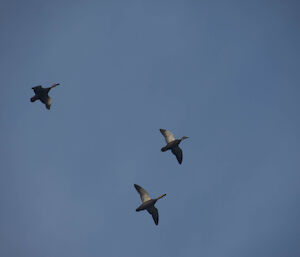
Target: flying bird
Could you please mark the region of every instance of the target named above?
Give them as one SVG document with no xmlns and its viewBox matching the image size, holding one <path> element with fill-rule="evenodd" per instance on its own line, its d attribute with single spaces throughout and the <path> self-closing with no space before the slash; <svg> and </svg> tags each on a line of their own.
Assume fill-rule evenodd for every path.
<svg viewBox="0 0 300 257">
<path fill-rule="evenodd" d="M 181 148 L 179 146 L 182 140 L 189 138 L 185 136 L 184 136 L 180 139 L 175 139 L 173 134 L 169 131 L 164 129 L 160 129 L 160 131 L 164 137 L 167 144 L 167 145 L 161 148 L 161 151 L 164 152 L 168 150 L 172 150 L 171 151 L 176 157 L 180 165 L 182 163 L 183 155 Z"/>
<path fill-rule="evenodd" d="M 57 83 L 56 83 L 51 86 L 47 88 L 43 88 L 41 85 L 33 87 L 32 88 L 35 94 L 30 100 L 32 102 L 36 102 L 34 101 L 39 100 L 45 105 L 48 110 L 50 110 L 51 105 L 52 101 L 52 99 L 48 94 L 51 89 L 61 84 Z"/>
<path fill-rule="evenodd" d="M 156 225 L 158 225 L 159 220 L 159 216 L 157 208 L 154 206 L 157 201 L 167 195 L 165 193 L 157 198 L 151 199 L 148 193 L 145 189 L 140 186 L 136 184 L 134 184 L 134 186 L 137 191 L 140 195 L 140 196 L 142 203 L 136 210 L 138 212 L 143 210 L 147 210 L 149 214 L 151 214 Z"/>
</svg>

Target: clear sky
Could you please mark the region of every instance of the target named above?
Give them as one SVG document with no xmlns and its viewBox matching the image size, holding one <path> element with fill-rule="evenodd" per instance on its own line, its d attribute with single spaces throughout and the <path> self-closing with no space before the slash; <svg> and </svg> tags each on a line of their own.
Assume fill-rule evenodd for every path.
<svg viewBox="0 0 300 257">
<path fill-rule="evenodd" d="M 0 257 L 124 257 L 135 256 L 152 257 L 179 256 L 228 257 L 300 257 L 300 185 L 300 122 L 299 19 L 300 1 L 222 1 L 121 0 L 113 1 L 40 1 L 3 0 L 0 5 L 0 64 L 1 78 L 0 111 Z M 157 227 L 147 212 L 134 212 L 141 202 L 133 183 L 141 184 L 154 198 L 166 192 L 166 197 L 157 202 L 161 221 Z M 165 143 L 158 128 L 170 129 L 176 137 L 189 136 L 182 144 L 183 164 L 179 165 L 171 153 L 161 153 L 160 149 Z M 41 84 L 47 86 L 57 82 L 61 84 L 50 92 L 53 102 L 50 112 L 40 102 L 30 103 L 29 99 L 34 95 L 31 87 Z"/>
</svg>

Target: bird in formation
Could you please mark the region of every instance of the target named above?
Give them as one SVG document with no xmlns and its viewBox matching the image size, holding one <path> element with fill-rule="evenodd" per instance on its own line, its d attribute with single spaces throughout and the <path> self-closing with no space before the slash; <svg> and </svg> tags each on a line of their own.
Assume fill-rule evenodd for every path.
<svg viewBox="0 0 300 257">
<path fill-rule="evenodd" d="M 61 84 L 57 83 L 56 83 L 51 86 L 47 88 L 43 88 L 41 85 L 33 87 L 32 88 L 35 94 L 30 100 L 32 102 L 36 102 L 34 101 L 39 100 L 45 105 L 48 110 L 50 110 L 51 105 L 52 101 L 52 99 L 48 94 L 51 89 Z"/>
<path fill-rule="evenodd" d="M 161 148 L 161 151 L 164 152 L 168 150 L 172 150 L 171 151 L 176 157 L 180 165 L 182 163 L 183 155 L 181 148 L 179 146 L 182 140 L 189 138 L 185 136 L 179 139 L 175 139 L 173 134 L 169 131 L 164 129 L 160 129 L 160 131 L 164 137 L 167 144 L 167 145 Z"/>
<path fill-rule="evenodd" d="M 142 203 L 136 210 L 138 212 L 143 210 L 147 210 L 149 214 L 151 214 L 154 221 L 157 226 L 159 221 L 159 216 L 158 211 L 155 205 L 158 200 L 166 196 L 166 193 L 156 198 L 151 199 L 148 193 L 145 189 L 135 183 L 134 185 L 135 188 L 140 195 Z M 164 129 L 160 129 L 160 131 L 164 137 L 167 145 L 161 148 L 162 153 L 169 150 L 175 155 L 179 163 L 181 165 L 183 156 L 181 148 L 179 146 L 182 140 L 189 138 L 185 136 L 179 139 L 175 139 L 173 134 L 169 131 Z M 56 83 L 51 86 L 47 88 L 43 88 L 41 85 L 33 87 L 32 88 L 35 94 L 30 100 L 34 102 L 39 99 L 45 105 L 48 110 L 50 110 L 52 99 L 48 94 L 51 89 L 59 85 L 59 83 Z"/>
<path fill-rule="evenodd" d="M 142 203 L 136 210 L 138 212 L 143 210 L 147 210 L 149 214 L 151 214 L 156 225 L 158 225 L 159 220 L 159 216 L 157 208 L 154 206 L 157 201 L 167 195 L 165 194 L 153 199 L 151 199 L 148 193 L 145 189 L 140 186 L 136 184 L 134 184 L 134 186 L 137 191 L 140 195 L 140 196 Z"/>
</svg>

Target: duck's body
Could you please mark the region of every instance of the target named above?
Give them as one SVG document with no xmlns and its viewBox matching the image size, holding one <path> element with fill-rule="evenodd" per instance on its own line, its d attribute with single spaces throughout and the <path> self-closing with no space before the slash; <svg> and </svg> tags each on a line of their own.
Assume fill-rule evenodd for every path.
<svg viewBox="0 0 300 257">
<path fill-rule="evenodd" d="M 30 100 L 32 101 L 30 102 L 35 102 L 36 100 L 40 100 L 44 105 L 45 103 L 46 108 L 49 110 L 51 106 L 52 100 L 52 99 L 48 94 L 51 89 L 59 85 L 58 83 L 57 83 L 47 88 L 44 88 L 40 85 L 32 88 L 35 94 Z"/>
<path fill-rule="evenodd" d="M 135 210 L 138 212 L 143 210 L 147 210 L 149 207 L 154 206 L 155 202 L 156 204 L 157 199 L 152 199 L 150 200 L 149 200 L 145 202 L 144 202 Z"/>
<path fill-rule="evenodd" d="M 164 194 L 157 198 L 153 199 L 151 199 L 147 191 L 143 188 L 136 184 L 134 184 L 134 186 L 137 191 L 140 195 L 142 202 L 142 204 L 135 210 L 138 212 L 143 210 L 147 210 L 149 214 L 151 214 L 156 225 L 158 225 L 159 217 L 157 208 L 154 206 L 157 201 L 158 200 L 167 195 L 165 194 Z"/>
<path fill-rule="evenodd" d="M 181 148 L 179 146 L 182 140 L 189 138 L 185 136 L 179 139 L 175 139 L 173 134 L 169 131 L 164 129 L 160 129 L 160 131 L 164 137 L 167 144 L 167 145 L 161 148 L 161 151 L 164 152 L 170 150 L 176 157 L 180 165 L 182 163 L 183 155 Z"/>
<path fill-rule="evenodd" d="M 170 150 L 171 150 L 179 145 L 182 139 L 177 139 L 169 143 L 167 143 L 167 145 L 161 148 L 161 151 L 164 152 Z"/>
</svg>

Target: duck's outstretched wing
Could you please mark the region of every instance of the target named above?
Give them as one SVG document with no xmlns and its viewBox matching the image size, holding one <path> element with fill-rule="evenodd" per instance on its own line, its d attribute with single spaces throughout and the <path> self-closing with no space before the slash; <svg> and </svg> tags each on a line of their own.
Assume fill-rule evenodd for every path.
<svg viewBox="0 0 300 257">
<path fill-rule="evenodd" d="M 164 129 L 160 129 L 160 131 L 164 137 L 167 144 L 175 140 L 174 135 L 169 131 Z"/>
<path fill-rule="evenodd" d="M 32 97 L 31 97 L 30 101 L 33 102 L 34 102 L 40 98 L 36 95 Z"/>
<path fill-rule="evenodd" d="M 171 149 L 171 150 L 174 155 L 175 155 L 177 160 L 178 160 L 178 161 L 180 165 L 182 163 L 183 155 L 181 148 L 178 146 Z"/>
<path fill-rule="evenodd" d="M 33 87 L 32 88 L 35 94 L 40 94 L 41 93 L 43 89 L 41 85 Z"/>
<path fill-rule="evenodd" d="M 156 225 L 158 225 L 159 219 L 158 209 L 154 206 L 149 207 L 147 210 L 149 213 L 150 214 L 151 214 L 154 221 Z"/>
<path fill-rule="evenodd" d="M 148 193 L 145 189 L 140 186 L 136 184 L 134 184 L 134 186 L 137 191 L 140 195 L 140 197 L 142 201 L 143 202 L 147 202 L 145 201 L 151 200 L 151 199 Z"/>
</svg>

